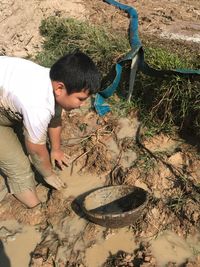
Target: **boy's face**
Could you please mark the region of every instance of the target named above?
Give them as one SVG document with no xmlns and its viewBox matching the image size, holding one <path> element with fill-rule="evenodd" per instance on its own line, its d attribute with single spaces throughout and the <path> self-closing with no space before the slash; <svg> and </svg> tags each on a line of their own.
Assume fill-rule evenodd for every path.
<svg viewBox="0 0 200 267">
<path fill-rule="evenodd" d="M 69 95 L 68 95 L 66 91 L 66 95 L 62 97 L 58 103 L 62 107 L 66 110 L 70 110 L 81 107 L 84 103 L 85 101 L 89 96 L 88 91 L 82 91 L 80 92 L 76 92 Z"/>
<path fill-rule="evenodd" d="M 72 94 L 68 94 L 66 89 L 63 87 L 56 88 L 56 87 L 52 82 L 53 85 L 55 97 L 56 102 L 63 108 L 68 111 L 73 109 L 81 107 L 89 96 L 89 94 L 88 90 L 84 90 L 84 88 L 82 91 L 73 93 Z"/>
</svg>

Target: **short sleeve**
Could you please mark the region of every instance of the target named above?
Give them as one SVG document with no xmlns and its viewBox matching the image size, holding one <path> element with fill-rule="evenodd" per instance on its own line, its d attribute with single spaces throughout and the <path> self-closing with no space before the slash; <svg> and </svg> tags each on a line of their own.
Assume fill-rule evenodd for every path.
<svg viewBox="0 0 200 267">
<path fill-rule="evenodd" d="M 47 132 L 48 126 L 52 116 L 50 111 L 43 109 L 36 108 L 34 109 L 29 109 L 24 112 L 23 113 L 23 117 L 24 133 L 26 139 L 35 144 L 45 144 L 47 139 Z"/>
</svg>

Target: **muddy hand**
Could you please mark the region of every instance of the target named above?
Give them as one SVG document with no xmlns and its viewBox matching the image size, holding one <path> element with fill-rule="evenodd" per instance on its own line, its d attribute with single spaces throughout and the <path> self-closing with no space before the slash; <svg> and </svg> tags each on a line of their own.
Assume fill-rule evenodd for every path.
<svg viewBox="0 0 200 267">
<path fill-rule="evenodd" d="M 53 174 L 49 176 L 44 178 L 44 179 L 47 183 L 53 187 L 58 190 L 62 190 L 60 189 L 65 188 L 68 186 L 54 173 Z"/>
<path fill-rule="evenodd" d="M 64 166 L 69 166 L 69 161 L 70 157 L 65 153 L 61 150 L 52 150 L 51 153 L 51 161 L 53 169 L 55 169 L 55 165 L 57 164 L 61 169 L 62 171 Z"/>
</svg>

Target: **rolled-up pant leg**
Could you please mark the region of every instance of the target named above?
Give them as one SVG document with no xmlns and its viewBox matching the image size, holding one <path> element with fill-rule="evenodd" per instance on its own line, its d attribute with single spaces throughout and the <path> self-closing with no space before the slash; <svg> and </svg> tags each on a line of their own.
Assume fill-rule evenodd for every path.
<svg viewBox="0 0 200 267">
<path fill-rule="evenodd" d="M 35 188 L 35 183 L 34 174 L 31 168 L 30 163 L 28 158 L 23 151 L 22 146 L 17 136 L 12 127 L 3 125 L 0 125 L 0 168 L 7 177 L 7 182 L 11 193 L 16 194 L 20 193 L 26 190 Z"/>
</svg>

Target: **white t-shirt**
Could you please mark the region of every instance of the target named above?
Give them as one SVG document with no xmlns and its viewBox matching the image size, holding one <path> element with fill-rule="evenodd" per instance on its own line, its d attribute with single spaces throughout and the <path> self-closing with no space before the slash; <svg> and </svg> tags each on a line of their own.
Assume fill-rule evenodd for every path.
<svg viewBox="0 0 200 267">
<path fill-rule="evenodd" d="M 24 134 L 29 141 L 36 144 L 44 144 L 46 141 L 48 125 L 55 112 L 55 101 L 49 73 L 49 69 L 27 60 L 15 57 L 0 56 L 0 112 L 5 111 L 11 119 L 22 120 L 24 127 Z"/>
</svg>

